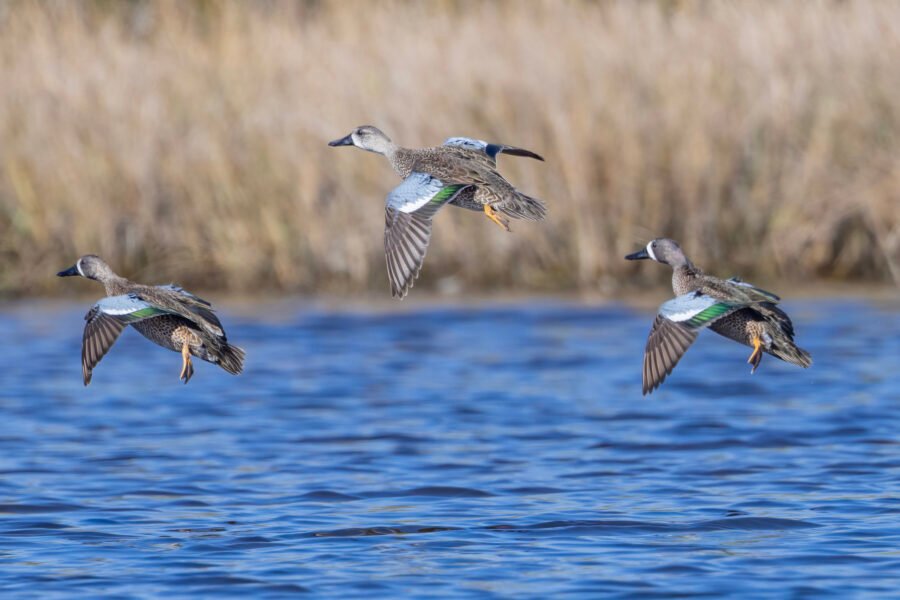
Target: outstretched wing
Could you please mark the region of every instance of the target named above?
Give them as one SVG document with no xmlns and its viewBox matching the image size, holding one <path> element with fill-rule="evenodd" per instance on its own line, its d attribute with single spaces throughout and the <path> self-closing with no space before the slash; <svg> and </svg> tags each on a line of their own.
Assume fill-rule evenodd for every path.
<svg viewBox="0 0 900 600">
<path fill-rule="evenodd" d="M 709 326 L 718 320 L 747 305 L 748 304 L 723 301 L 704 294 L 698 291 L 679 296 L 662 304 L 649 334 L 643 360 L 643 395 L 649 394 L 658 387 L 672 371 L 683 355 L 695 340 L 701 329 Z"/>
<path fill-rule="evenodd" d="M 104 298 L 96 303 L 85 316 L 86 323 L 83 335 L 82 356 L 83 378 L 86 387 L 91 381 L 92 371 L 115 342 L 126 325 L 154 317 L 167 312 L 139 299 L 132 294 Z"/>
<path fill-rule="evenodd" d="M 391 191 L 386 200 L 386 218 L 384 244 L 391 290 L 394 297 L 403 298 L 412 286 L 422 266 L 430 238 L 433 217 L 440 208 L 451 200 L 463 189 L 468 186 L 457 184 L 448 185 L 433 176 L 419 172 L 413 172 L 401 184 Z"/>
<path fill-rule="evenodd" d="M 643 360 L 642 383 L 642 391 L 644 395 L 651 393 L 662 383 L 697 337 L 699 330 L 693 330 L 681 324 L 669 320 L 662 315 L 658 313 L 649 334 Z"/>
<path fill-rule="evenodd" d="M 485 153 L 492 159 L 495 160 L 498 153 L 504 153 L 516 156 L 527 157 L 542 161 L 544 161 L 543 157 L 529 150 L 507 145 L 490 143 L 482 140 L 464 137 L 452 137 L 445 140 L 443 145 L 448 146 L 456 146 Z"/>
</svg>

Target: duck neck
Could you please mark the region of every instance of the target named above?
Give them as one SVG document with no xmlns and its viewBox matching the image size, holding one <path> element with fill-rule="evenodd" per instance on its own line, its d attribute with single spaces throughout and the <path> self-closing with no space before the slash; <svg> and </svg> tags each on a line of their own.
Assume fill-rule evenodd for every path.
<svg viewBox="0 0 900 600">
<path fill-rule="evenodd" d="M 680 296 L 696 289 L 696 282 L 703 273 L 689 261 L 686 262 L 673 268 L 672 284 L 673 290 L 676 296 Z"/>
<path fill-rule="evenodd" d="M 401 177 L 405 179 L 411 174 L 415 160 L 413 151 L 392 144 L 392 148 L 387 152 L 384 153 L 393 168 Z"/>
<path fill-rule="evenodd" d="M 125 294 L 134 284 L 125 278 L 124 278 L 114 274 L 105 277 L 100 281 L 104 286 L 107 296 L 113 296 Z"/>
</svg>

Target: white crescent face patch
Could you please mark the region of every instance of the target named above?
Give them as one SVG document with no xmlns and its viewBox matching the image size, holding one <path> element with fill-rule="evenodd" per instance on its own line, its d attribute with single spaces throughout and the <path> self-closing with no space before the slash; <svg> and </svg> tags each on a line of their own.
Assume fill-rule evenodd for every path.
<svg viewBox="0 0 900 600">
<path fill-rule="evenodd" d="M 647 252 L 651 258 L 655 261 L 659 262 L 653 251 L 652 246 L 653 242 L 652 241 L 647 244 L 646 248 Z"/>
<path fill-rule="evenodd" d="M 81 266 L 82 260 L 83 259 L 79 258 L 76 263 L 76 269 L 81 276 L 85 277 L 84 273 Z"/>
</svg>

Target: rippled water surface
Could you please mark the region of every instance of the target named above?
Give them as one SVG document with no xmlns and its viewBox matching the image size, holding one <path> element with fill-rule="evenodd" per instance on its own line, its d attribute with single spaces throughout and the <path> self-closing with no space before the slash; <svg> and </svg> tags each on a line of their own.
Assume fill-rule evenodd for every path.
<svg viewBox="0 0 900 600">
<path fill-rule="evenodd" d="M 898 596 L 900 583 L 900 314 L 895 306 L 837 300 L 787 304 L 797 323 L 799 343 L 813 353 L 815 366 L 806 371 L 767 357 L 753 377 L 745 363 L 750 350 L 705 332 L 657 394 L 640 397 L 640 363 L 651 314 L 622 306 L 594 308 L 551 302 L 468 308 L 403 306 L 403 313 L 330 312 L 290 303 L 264 309 L 262 318 L 226 305 L 222 313 L 231 338 L 249 352 L 246 373 L 236 378 L 202 362 L 189 386 L 179 384 L 180 357 L 128 331 L 95 371 L 91 387 L 81 386 L 80 339 L 86 305 L 15 304 L 0 311 L 3 368 L 0 372 L 0 589 L 17 597 L 227 596 L 281 597 L 303 592 L 330 597 L 486 597 L 776 595 L 797 597 Z"/>
</svg>

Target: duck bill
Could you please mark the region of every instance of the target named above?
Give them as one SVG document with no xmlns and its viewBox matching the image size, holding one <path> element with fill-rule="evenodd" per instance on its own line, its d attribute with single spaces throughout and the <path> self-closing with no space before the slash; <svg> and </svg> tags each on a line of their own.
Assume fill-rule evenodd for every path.
<svg viewBox="0 0 900 600">
<path fill-rule="evenodd" d="M 73 266 L 65 270 L 58 272 L 57 275 L 59 277 L 80 276 L 79 272 L 76 265 Z"/>
<path fill-rule="evenodd" d="M 651 259 L 650 255 L 645 248 L 637 252 L 630 254 L 625 257 L 628 260 L 636 260 Z"/>
<path fill-rule="evenodd" d="M 342 138 L 335 140 L 329 142 L 328 145 L 332 147 L 345 146 L 353 146 L 352 134 L 348 134 L 348 135 Z"/>
</svg>

